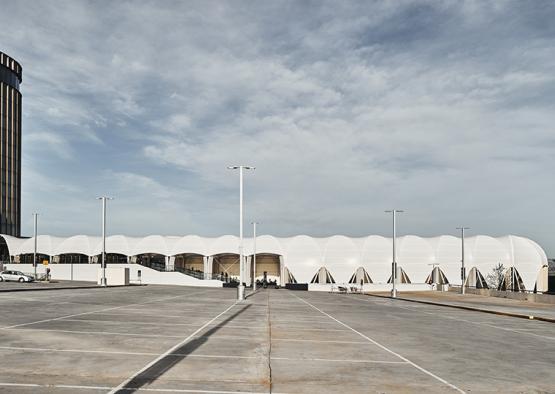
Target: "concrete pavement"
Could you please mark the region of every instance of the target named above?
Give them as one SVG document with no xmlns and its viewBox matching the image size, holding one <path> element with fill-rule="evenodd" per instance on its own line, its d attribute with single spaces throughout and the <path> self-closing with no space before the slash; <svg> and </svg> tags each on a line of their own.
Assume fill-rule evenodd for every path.
<svg viewBox="0 0 555 394">
<path fill-rule="evenodd" d="M 240 303 L 235 302 L 235 290 L 163 286 L 101 288 L 0 294 L 0 355 L 3 361 L 0 370 L 0 393 L 107 393 L 158 392 L 263 393 L 476 392 L 555 392 L 552 373 L 555 362 L 555 325 L 547 323 L 367 296 L 274 290 L 263 290 Z"/>
<path fill-rule="evenodd" d="M 539 303 L 504 298 L 467 294 L 463 295 L 458 293 L 452 292 L 429 291 L 427 292 L 405 292 L 399 293 L 398 297 L 402 299 L 417 301 L 421 302 L 442 304 L 448 306 L 453 306 L 477 309 L 490 312 L 495 312 L 515 315 L 519 315 L 525 318 L 533 317 L 540 318 L 555 322 L 555 304 Z M 374 293 L 378 296 L 389 297 L 389 293 Z"/>
</svg>

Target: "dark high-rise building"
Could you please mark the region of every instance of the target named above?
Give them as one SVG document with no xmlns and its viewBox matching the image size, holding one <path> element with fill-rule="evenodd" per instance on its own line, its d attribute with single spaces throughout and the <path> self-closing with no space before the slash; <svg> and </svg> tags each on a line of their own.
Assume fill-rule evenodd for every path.
<svg viewBox="0 0 555 394">
<path fill-rule="evenodd" d="M 22 81 L 22 69 L 19 63 L 0 51 L 0 185 L 1 189 L 0 222 L 0 233 L 9 235 L 20 236 L 21 200 L 21 110 L 22 97 L 18 87 Z"/>
</svg>

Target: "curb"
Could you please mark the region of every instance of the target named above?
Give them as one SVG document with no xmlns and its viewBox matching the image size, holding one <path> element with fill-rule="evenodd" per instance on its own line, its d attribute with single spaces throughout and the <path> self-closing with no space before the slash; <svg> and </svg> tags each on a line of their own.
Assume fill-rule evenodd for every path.
<svg viewBox="0 0 555 394">
<path fill-rule="evenodd" d="M 406 298 L 398 297 L 394 298 L 390 296 L 379 295 L 366 293 L 364 295 L 381 298 L 395 299 L 405 301 L 424 304 L 453 308 L 472 311 L 505 316 L 519 318 L 529 320 L 537 320 L 551 323 L 555 323 L 555 318 L 549 318 L 545 317 L 528 315 L 506 312 L 484 309 L 473 307 L 441 303 L 437 302 L 417 300 Z"/>
<path fill-rule="evenodd" d="M 119 285 L 106 286 L 104 287 L 96 285 L 97 286 L 79 286 L 67 287 L 69 286 L 64 287 L 42 288 L 31 288 L 23 289 L 25 288 L 9 289 L 0 289 L 0 293 L 20 292 L 33 291 L 50 291 L 57 290 L 80 289 L 95 289 L 110 288 L 125 287 L 129 286 Z"/>
</svg>

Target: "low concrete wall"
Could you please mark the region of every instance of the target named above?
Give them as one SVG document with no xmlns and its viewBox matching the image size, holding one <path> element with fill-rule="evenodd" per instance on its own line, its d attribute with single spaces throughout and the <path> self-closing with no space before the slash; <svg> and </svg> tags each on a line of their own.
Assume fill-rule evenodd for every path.
<svg viewBox="0 0 555 394">
<path fill-rule="evenodd" d="M 106 275 L 106 282 L 108 286 L 126 286 L 130 284 L 129 273 L 129 267 L 121 268 L 107 267 L 105 275 Z M 102 284 L 102 280 L 103 272 L 102 268 L 98 268 L 97 284 Z"/>
<path fill-rule="evenodd" d="M 131 283 L 153 284 L 170 285 L 196 286 L 203 287 L 222 287 L 222 282 L 217 280 L 202 280 L 177 272 L 162 272 L 137 264 L 109 264 L 106 269 L 115 268 L 129 268 L 129 279 Z M 101 267 L 100 264 L 51 264 L 47 266 L 51 270 L 50 274 L 52 279 L 63 280 L 74 280 L 96 282 L 98 281 L 98 273 Z M 33 275 L 34 271 L 32 264 L 19 264 L 13 263 L 4 265 L 4 269 L 17 270 Z M 36 267 L 38 275 L 46 273 L 46 266 L 40 265 Z M 139 281 L 139 270 L 141 273 Z"/>
<path fill-rule="evenodd" d="M 490 289 L 482 289 L 466 288 L 466 293 L 487 296 L 495 297 L 512 299 L 531 302 L 542 303 L 555 304 L 555 295 L 549 294 L 542 294 L 526 293 L 506 291 L 502 291 Z M 451 288 L 450 291 L 460 291 L 460 287 L 456 288 Z"/>
<path fill-rule="evenodd" d="M 350 284 L 309 284 L 308 291 L 325 291 L 329 292 L 332 291 L 332 286 L 336 292 L 339 286 L 346 287 L 349 289 L 353 286 L 360 290 L 360 285 Z M 396 287 L 399 292 L 406 291 L 428 291 L 432 290 L 432 286 L 428 284 L 414 283 L 409 284 L 407 283 L 403 283 L 401 284 L 397 284 Z M 390 292 L 392 289 L 392 285 L 387 283 L 374 283 L 370 284 L 364 284 L 362 288 L 363 292 Z"/>
</svg>

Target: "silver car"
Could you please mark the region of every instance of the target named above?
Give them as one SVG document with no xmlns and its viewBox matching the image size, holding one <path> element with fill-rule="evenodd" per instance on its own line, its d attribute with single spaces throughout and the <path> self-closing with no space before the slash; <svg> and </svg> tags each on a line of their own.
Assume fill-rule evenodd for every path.
<svg viewBox="0 0 555 394">
<path fill-rule="evenodd" d="M 11 281 L 26 282 L 30 282 L 34 281 L 34 278 L 19 271 L 7 270 L 6 271 L 0 272 L 0 282 L 3 281 Z"/>
</svg>

